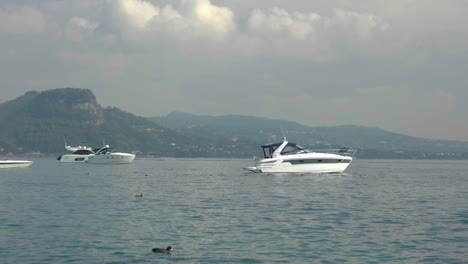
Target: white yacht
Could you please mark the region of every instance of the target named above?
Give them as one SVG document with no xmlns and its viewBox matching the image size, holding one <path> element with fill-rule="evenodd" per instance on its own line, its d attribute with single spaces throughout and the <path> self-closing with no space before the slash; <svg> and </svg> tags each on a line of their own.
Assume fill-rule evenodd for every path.
<svg viewBox="0 0 468 264">
<path fill-rule="evenodd" d="M 94 150 L 90 147 L 84 146 L 77 146 L 73 147 L 65 144 L 65 149 L 66 149 L 73 152 L 72 153 L 59 156 L 57 159 L 59 162 L 66 163 L 81 163 L 87 161 L 90 156 L 94 156 L 95 154 Z"/>
<path fill-rule="evenodd" d="M 86 162 L 88 163 L 95 164 L 121 164 L 130 163 L 134 160 L 135 156 L 134 154 L 117 152 L 112 152 L 112 147 L 111 149 L 109 145 L 106 145 L 101 148 L 95 151 L 95 155 L 89 156 L 89 157 Z"/>
<path fill-rule="evenodd" d="M 353 159 L 351 155 L 354 155 L 347 148 L 335 151 L 338 153 L 315 152 L 302 147 L 294 143 L 288 142 L 285 137 L 284 142 L 280 143 L 270 144 L 262 146 L 264 157 L 263 159 L 255 159 L 255 166 L 246 168 L 247 170 L 258 173 L 341 173 L 348 167 Z"/>
<path fill-rule="evenodd" d="M 33 162 L 34 161 L 20 160 L 0 160 L 0 168 L 24 168 L 30 166 Z"/>
</svg>

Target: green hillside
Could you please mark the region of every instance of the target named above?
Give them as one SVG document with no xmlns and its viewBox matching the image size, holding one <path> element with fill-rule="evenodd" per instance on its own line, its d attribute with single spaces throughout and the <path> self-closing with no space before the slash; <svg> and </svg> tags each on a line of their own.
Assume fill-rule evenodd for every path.
<svg viewBox="0 0 468 264">
<path fill-rule="evenodd" d="M 191 156 L 195 154 L 187 146 L 192 146 L 199 139 L 182 136 L 175 132 L 160 126 L 144 118 L 123 111 L 116 108 L 101 108 L 91 90 L 74 88 L 63 88 L 41 92 L 28 92 L 23 96 L 0 105 L 0 122 L 5 125 L 0 126 L 0 146 L 3 150 L 0 154 L 13 153 L 28 153 L 32 152 L 51 153 L 64 153 L 64 140 L 71 145 L 78 145 L 85 141 L 87 145 L 98 147 L 102 145 L 103 141 L 118 150 L 135 152 L 147 155 L 168 156 Z"/>
</svg>

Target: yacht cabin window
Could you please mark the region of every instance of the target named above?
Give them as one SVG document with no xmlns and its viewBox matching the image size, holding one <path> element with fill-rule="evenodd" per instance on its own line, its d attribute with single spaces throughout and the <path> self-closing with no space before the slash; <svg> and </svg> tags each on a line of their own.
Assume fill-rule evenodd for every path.
<svg viewBox="0 0 468 264">
<path fill-rule="evenodd" d="M 72 153 L 72 154 L 83 155 L 88 155 L 93 153 L 92 151 L 88 150 L 87 150 L 81 149 L 83 150 L 78 150 Z"/>
</svg>

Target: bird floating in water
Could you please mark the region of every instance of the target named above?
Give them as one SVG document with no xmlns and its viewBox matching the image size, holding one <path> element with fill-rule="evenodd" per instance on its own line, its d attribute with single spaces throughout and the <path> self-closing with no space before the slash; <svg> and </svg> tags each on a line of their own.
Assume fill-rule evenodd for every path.
<svg viewBox="0 0 468 264">
<path fill-rule="evenodd" d="M 171 254 L 172 246 L 168 246 L 166 249 L 160 248 L 154 248 L 153 247 L 152 252 L 160 253 Z"/>
<path fill-rule="evenodd" d="M 139 194 L 141 195 L 136 195 L 133 197 L 138 197 L 142 198 L 143 196 L 143 194 Z"/>
</svg>

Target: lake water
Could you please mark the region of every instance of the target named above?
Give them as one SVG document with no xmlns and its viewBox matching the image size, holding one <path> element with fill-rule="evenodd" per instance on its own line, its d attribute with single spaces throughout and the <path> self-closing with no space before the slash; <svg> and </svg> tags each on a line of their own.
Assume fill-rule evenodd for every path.
<svg viewBox="0 0 468 264">
<path fill-rule="evenodd" d="M 35 159 L 32 167 L 20 169 L 0 169 L 0 263 L 257 263 L 468 263 L 468 161 L 426 161 L 354 160 L 345 174 L 293 175 L 250 174 L 241 168 L 253 165 L 253 160 L 161 159 L 138 159 L 126 165 L 60 164 L 51 159 Z M 172 255 L 152 253 L 151 248 L 174 246 Z"/>
</svg>

